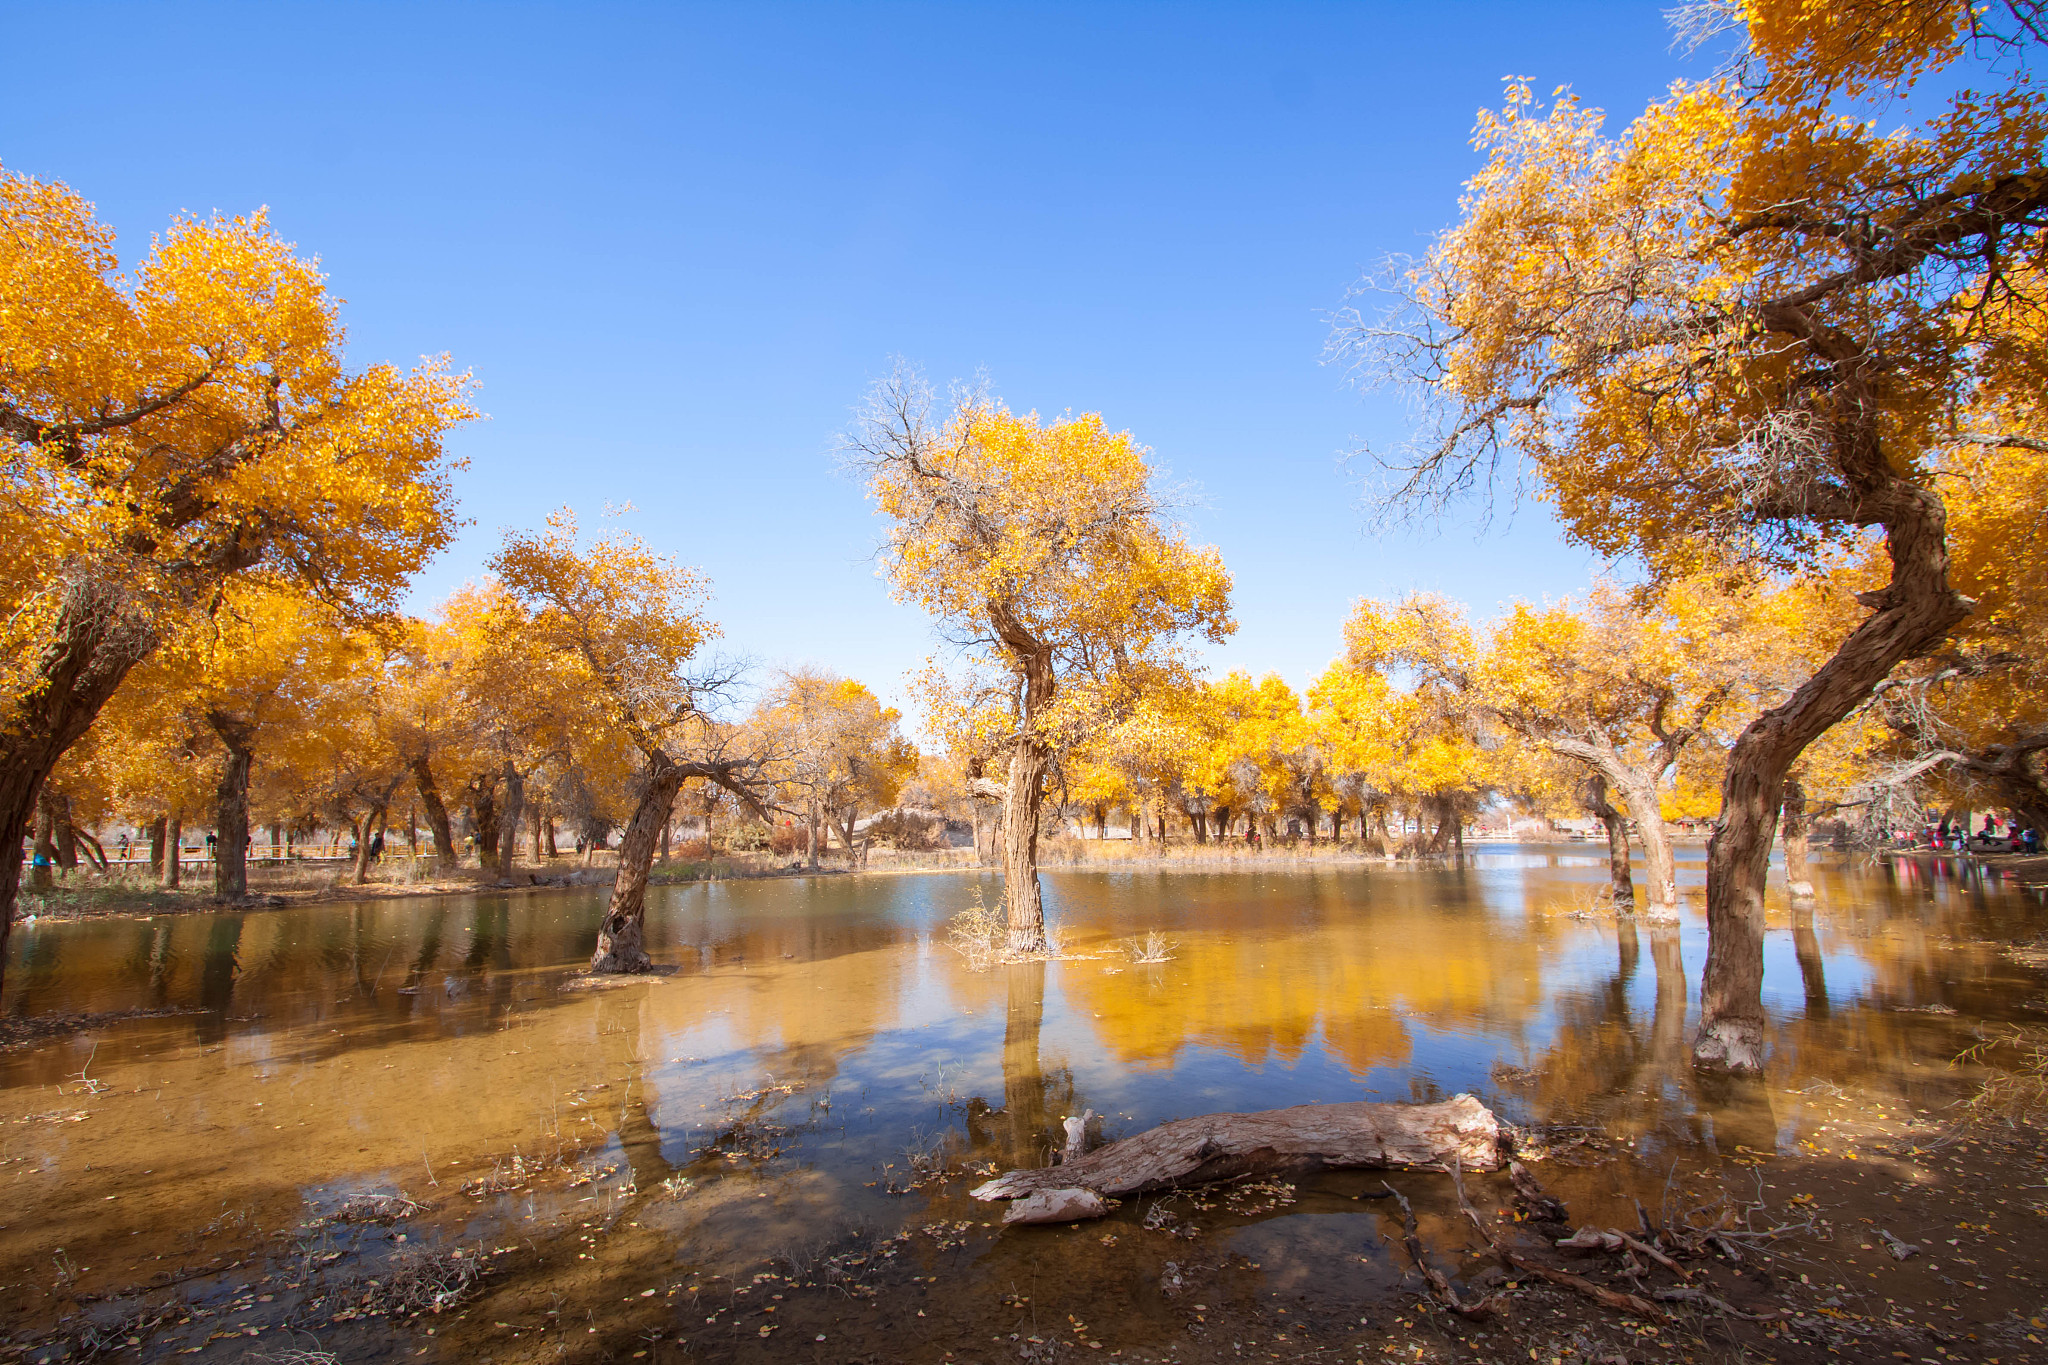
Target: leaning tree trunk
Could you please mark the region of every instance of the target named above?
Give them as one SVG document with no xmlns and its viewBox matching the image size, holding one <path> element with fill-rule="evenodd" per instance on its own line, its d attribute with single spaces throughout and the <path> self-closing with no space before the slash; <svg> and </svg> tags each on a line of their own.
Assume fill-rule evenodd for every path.
<svg viewBox="0 0 2048 1365">
<path fill-rule="evenodd" d="M 644 777 L 638 803 L 625 828 L 618 854 L 616 881 L 589 968 L 596 973 L 644 973 L 653 965 L 644 948 L 644 905 L 646 888 L 661 828 L 688 773 L 657 750 Z"/>
<path fill-rule="evenodd" d="M 1800 779 L 1795 775 L 1788 775 L 1784 781 L 1781 799 L 1781 824 L 1785 871 L 1789 895 L 1795 900 L 1810 900 L 1815 896 L 1808 863 L 1810 825 L 1807 818 L 1805 793 Z"/>
<path fill-rule="evenodd" d="M 1972 605 L 1948 584 L 1944 509 L 1937 493 L 1895 480 L 1882 492 L 1893 577 L 1883 591 L 1858 597 L 1877 609 L 1852 632 L 1834 654 L 1789 700 L 1757 717 L 1736 740 L 1727 762 L 1720 815 L 1707 849 L 1708 956 L 1703 978 L 1701 1025 L 1693 1047 L 1695 1064 L 1712 1070 L 1761 1071 L 1766 1018 L 1761 997 L 1768 866 L 1785 776 L 1807 746 L 1865 701 L 1899 663 L 1932 650 L 1969 615 Z M 1882 453 L 1871 453 L 1866 464 L 1884 469 Z"/>
<path fill-rule="evenodd" d="M 216 791 L 215 896 L 224 901 L 238 901 L 247 898 L 246 860 L 249 835 L 248 793 L 256 725 L 214 710 L 207 719 L 226 749 L 227 757 Z"/>
<path fill-rule="evenodd" d="M 36 684 L 25 690 L 4 733 L 0 733 L 0 971 L 4 968 L 20 883 L 24 839 L 34 820 L 40 787 L 66 750 L 83 735 L 134 665 L 155 647 L 155 633 L 130 603 L 128 588 L 76 580 L 67 586 L 53 627 L 29 662 Z"/>
<path fill-rule="evenodd" d="M 1605 777 L 1596 773 L 1586 781 L 1587 807 L 1604 827 L 1608 840 L 1610 856 L 1610 894 L 1616 913 L 1631 916 L 1635 913 L 1635 904 L 1628 838 L 1624 816 L 1608 799 L 1608 785 Z"/>
<path fill-rule="evenodd" d="M 449 815 L 438 789 L 427 755 L 421 755 L 412 763 L 412 772 L 433 836 L 439 873 L 444 874 L 458 864 Z"/>
</svg>

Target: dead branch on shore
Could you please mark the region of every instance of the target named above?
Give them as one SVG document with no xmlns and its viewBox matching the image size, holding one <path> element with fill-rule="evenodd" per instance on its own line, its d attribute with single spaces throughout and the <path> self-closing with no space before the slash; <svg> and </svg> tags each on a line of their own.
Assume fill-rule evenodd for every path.
<svg viewBox="0 0 2048 1365">
<path fill-rule="evenodd" d="M 1494 1295 L 1489 1295 L 1471 1304 L 1464 1303 L 1446 1277 L 1429 1263 L 1417 1233 L 1417 1223 L 1408 1199 L 1389 1183 L 1383 1182 L 1389 1194 L 1396 1200 L 1401 1212 L 1403 1224 L 1403 1242 L 1411 1259 L 1438 1301 L 1468 1319 L 1483 1319 L 1491 1314 Z"/>
</svg>

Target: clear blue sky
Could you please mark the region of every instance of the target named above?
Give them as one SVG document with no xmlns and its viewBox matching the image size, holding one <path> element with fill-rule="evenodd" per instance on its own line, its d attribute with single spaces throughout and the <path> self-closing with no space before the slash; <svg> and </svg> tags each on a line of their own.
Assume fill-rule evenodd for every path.
<svg viewBox="0 0 2048 1365">
<path fill-rule="evenodd" d="M 131 258 L 175 212 L 270 208 L 277 230 L 321 258 L 345 307 L 353 359 L 406 361 L 443 350 L 476 375 L 489 419 L 457 437 L 469 531 L 418 585 L 421 608 L 477 572 L 500 535 L 568 502 L 594 522 L 607 502 L 635 504 L 628 526 L 712 576 L 729 646 L 769 664 L 813 662 L 865 679 L 889 696 L 935 646 L 923 617 L 889 603 L 870 558 L 877 527 L 831 454 L 864 388 L 900 354 L 940 381 L 985 369 L 1014 408 L 1100 410 L 1202 493 L 1188 520 L 1234 569 L 1240 633 L 1211 662 L 1305 681 L 1334 655 L 1351 600 L 1433 588 L 1490 613 L 1505 600 L 1581 591 L 1597 566 L 1529 508 L 1507 532 L 1452 525 L 1432 537 L 1368 539 L 1347 447 L 1401 434 L 1403 405 L 1354 393 L 1319 355 L 1347 285 L 1386 253 L 1418 250 L 1454 216 L 1473 116 L 1514 72 L 1544 91 L 1567 82 L 1623 121 L 1682 71 L 1656 0 L 1604 4 L 586 5 L 0 5 L 10 70 L 0 89 L 0 163 L 75 186 L 119 232 Z"/>
</svg>

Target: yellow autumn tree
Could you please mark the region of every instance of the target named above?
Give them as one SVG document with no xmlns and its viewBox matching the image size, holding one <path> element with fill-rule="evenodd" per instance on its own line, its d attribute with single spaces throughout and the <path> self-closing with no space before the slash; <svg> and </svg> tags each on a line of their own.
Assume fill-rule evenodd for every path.
<svg viewBox="0 0 2048 1365">
<path fill-rule="evenodd" d="M 67 187 L 0 170 L 0 447 L 8 494 L 0 500 L 0 936 L 12 917 L 22 835 L 42 779 L 182 614 L 206 607 L 225 583 L 250 574 L 317 593 L 335 609 L 360 615 L 391 611 L 408 576 L 452 537 L 455 519 L 443 433 L 471 415 L 464 380 L 433 364 L 409 374 L 383 364 L 352 372 L 343 361 L 343 333 L 317 267 L 272 234 L 264 217 L 179 219 L 152 244 L 131 277 L 120 273 L 112 231 Z"/>
<path fill-rule="evenodd" d="M 783 671 L 749 722 L 754 746 L 770 759 L 764 773 L 784 791 L 786 804 L 802 812 L 806 823 L 808 864 L 816 869 L 828 822 L 836 828 L 850 861 L 857 866 L 865 861 L 866 846 L 855 831 L 860 815 L 893 804 L 904 781 L 916 771 L 916 751 L 899 732 L 900 712 L 882 706 L 872 691 L 859 682 L 813 668 Z"/>
<path fill-rule="evenodd" d="M 1190 547 L 1170 521 L 1143 448 L 1092 414 L 1048 423 L 1011 412 L 985 395 L 964 394 L 949 413 L 937 414 L 929 388 L 902 372 L 873 391 L 865 419 L 849 437 L 849 457 L 865 472 L 876 509 L 889 522 L 884 567 L 896 596 L 930 611 L 951 643 L 1008 682 L 1014 701 L 1003 815 L 1004 890 L 1010 947 L 1017 951 L 1042 951 L 1046 938 L 1036 850 L 1046 777 L 1056 754 L 1115 714 L 1143 689 L 1133 676 L 1175 658 L 1179 639 L 1190 634 L 1221 641 L 1234 627 L 1228 612 L 1229 577 L 1214 549 Z"/>
<path fill-rule="evenodd" d="M 760 809 L 759 758 L 730 756 L 719 745 L 726 732 L 708 723 L 710 710 L 734 676 L 715 667 L 692 673 L 689 666 L 718 628 L 703 611 L 709 583 L 621 529 L 583 541 L 574 514 L 565 509 L 549 516 L 545 532 L 510 534 L 488 565 L 510 594 L 532 612 L 524 638 L 567 674 L 600 711 L 606 726 L 639 753 L 643 761 L 632 813 L 619 848 L 617 877 L 590 966 L 594 972 L 642 973 L 653 965 L 644 948 L 644 895 L 654 855 L 682 782 L 693 777 L 715 782 Z"/>
<path fill-rule="evenodd" d="M 1950 578 L 1941 453 L 1963 437 L 2001 447 L 2039 432 L 1958 428 L 1973 395 L 2012 372 L 2038 373 L 2039 295 L 2017 287 L 2048 230 L 2048 107 L 2032 74 L 2039 37 L 2030 6 L 1973 7 L 1957 0 L 1746 0 L 1688 10 L 1727 19 L 1739 60 L 1712 80 L 1677 83 L 1618 136 L 1568 93 L 1543 109 L 1518 81 L 1501 112 L 1482 115 L 1475 138 L 1487 161 L 1467 187 L 1461 218 L 1411 270 L 1392 272 L 1389 312 L 1355 319 L 1341 338 L 1374 377 L 1423 384 L 1442 420 L 1406 451 L 1381 451 L 1390 507 L 1427 507 L 1503 478 L 1531 480 L 1576 541 L 1670 575 L 1728 555 L 1777 570 L 1809 570 L 1842 543 L 1882 539 L 1888 572 L 1832 655 L 1781 703 L 1758 715 L 1731 746 L 1708 868 L 1709 947 L 1696 1061 L 1749 1071 L 1763 1066 L 1763 898 L 1783 779 L 1806 747 L 1867 699 L 1899 663 L 1937 649 L 1972 609 Z M 2008 59 L 1966 67 L 1979 53 L 2002 49 Z"/>
</svg>

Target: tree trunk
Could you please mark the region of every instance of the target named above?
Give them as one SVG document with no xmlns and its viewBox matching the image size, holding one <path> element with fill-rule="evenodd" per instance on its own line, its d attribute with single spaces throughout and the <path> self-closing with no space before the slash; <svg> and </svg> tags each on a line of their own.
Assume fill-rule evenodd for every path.
<svg viewBox="0 0 2048 1365">
<path fill-rule="evenodd" d="M 166 889 L 175 890 L 181 888 L 182 876 L 181 854 L 182 850 L 182 822 L 180 814 L 174 810 L 167 816 L 166 843 L 166 857 L 163 869 L 162 882 Z"/>
<path fill-rule="evenodd" d="M 1756 717 L 1737 739 L 1727 760 L 1720 815 L 1707 850 L 1708 957 L 1703 977 L 1701 1025 L 1694 1046 L 1695 1065 L 1710 1069 L 1761 1071 L 1766 1018 L 1761 1001 L 1765 889 L 1784 777 L 1809 744 L 1863 702 L 1900 662 L 1932 650 L 1969 614 L 1972 605 L 1948 585 L 1944 509 L 1936 493 L 1894 480 L 1884 494 L 1893 581 L 1880 593 L 1863 597 L 1878 608 L 1850 634 L 1834 655 L 1783 704 Z M 1881 450 L 1866 456 L 1869 468 L 1887 468 Z"/>
<path fill-rule="evenodd" d="M 810 871 L 817 871 L 819 864 L 819 851 L 822 844 L 823 814 L 820 804 L 815 801 L 808 803 L 806 813 L 807 864 Z"/>
<path fill-rule="evenodd" d="M 545 853 L 547 858 L 552 859 L 559 856 L 556 825 L 554 816 L 550 813 L 545 820 Z"/>
<path fill-rule="evenodd" d="M 353 884 L 358 886 L 367 884 L 367 873 L 372 860 L 372 851 L 376 818 L 379 812 L 372 808 L 363 819 L 357 840 L 352 875 Z"/>
<path fill-rule="evenodd" d="M 53 792 L 50 797 L 54 820 L 54 831 L 56 843 L 55 860 L 58 866 L 66 871 L 75 870 L 78 864 L 78 843 L 75 826 L 71 816 L 71 801 L 69 796 L 60 792 Z M 46 781 L 45 790 L 50 791 Z"/>
<path fill-rule="evenodd" d="M 458 865 L 450 818 L 438 790 L 427 756 L 421 755 L 412 763 L 412 772 L 432 832 L 439 871 L 443 875 Z"/>
<path fill-rule="evenodd" d="M 46 788 L 38 792 L 35 801 L 35 820 L 33 832 L 33 846 L 36 857 L 35 886 L 37 890 L 49 890 L 53 884 L 53 870 L 56 865 L 55 831 L 57 822 L 53 796 Z"/>
<path fill-rule="evenodd" d="M 469 785 L 469 802 L 479 861 L 478 870 L 486 870 L 497 857 L 499 838 L 499 824 L 495 790 L 495 775 L 488 775 L 492 780 L 487 783 L 481 778 L 473 779 Z"/>
<path fill-rule="evenodd" d="M 1788 775 L 1784 782 L 1781 800 L 1782 836 L 1786 879 L 1789 893 L 1794 900 L 1810 900 L 1815 896 L 1808 865 L 1809 826 L 1803 785 L 1797 775 Z"/>
<path fill-rule="evenodd" d="M 247 898 L 246 861 L 249 837 L 248 791 L 256 725 L 215 710 L 208 713 L 208 721 L 228 753 L 216 791 L 215 838 L 215 897 L 232 903 Z"/>
<path fill-rule="evenodd" d="M 1007 800 L 1003 807 L 1002 860 L 1009 951 L 1015 952 L 1044 952 L 1046 945 L 1042 896 L 1037 870 L 1037 848 L 1044 775 L 1049 767 L 1050 753 L 1030 728 L 1029 718 L 1016 743 L 1010 763 Z"/>
<path fill-rule="evenodd" d="M 66 586 L 56 622 L 32 655 L 36 685 L 24 690 L 11 722 L 0 738 L 0 972 L 4 967 L 20 883 L 24 838 L 32 826 L 41 786 L 64 752 L 84 734 L 133 666 L 155 648 L 154 630 L 132 605 L 128 587 L 75 580 Z"/>
<path fill-rule="evenodd" d="M 1634 916 L 1635 904 L 1630 857 L 1625 818 L 1609 799 L 1607 779 L 1596 772 L 1586 780 L 1587 807 L 1602 824 L 1606 832 L 1610 853 L 1610 895 L 1616 914 Z"/>
<path fill-rule="evenodd" d="M 1645 851 L 1646 888 L 1644 914 L 1650 922 L 1672 922 L 1678 918 L 1680 904 L 1676 886 L 1675 859 L 1665 827 L 1656 785 L 1658 773 L 1618 766 L 1609 776 L 1634 820 Z"/>
<path fill-rule="evenodd" d="M 636 808 L 625 829 L 620 846 L 614 888 L 591 962 L 592 972 L 635 973 L 648 971 L 652 964 L 644 949 L 644 905 L 646 888 L 661 825 L 667 820 L 682 783 L 690 777 L 703 777 L 735 792 L 756 816 L 765 820 L 768 814 L 726 774 L 729 769 L 689 763 L 679 764 L 658 749 L 651 752 Z"/>
<path fill-rule="evenodd" d="M 513 873 L 518 844 L 519 823 L 524 812 L 524 779 L 511 761 L 507 760 L 503 767 L 505 794 L 498 838 L 497 876 L 501 880 L 509 880 Z"/>
<path fill-rule="evenodd" d="M 148 825 L 150 856 L 149 866 L 151 875 L 161 879 L 163 875 L 167 818 L 160 815 Z"/>
<path fill-rule="evenodd" d="M 1353 1102 L 1302 1106 L 1254 1113 L 1225 1113 L 1175 1120 L 1057 1166 L 1015 1169 L 970 1190 L 980 1200 L 1013 1199 L 1055 1189 L 1083 1189 L 1115 1198 L 1236 1179 L 1249 1174 L 1352 1168 L 1440 1170 L 1453 1161 L 1466 1170 L 1495 1171 L 1506 1162 L 1502 1125 L 1491 1111 L 1469 1094 L 1432 1104 Z"/>
</svg>

